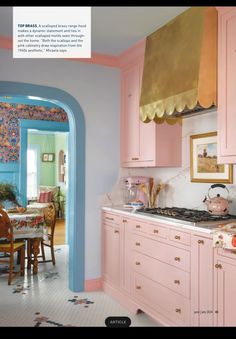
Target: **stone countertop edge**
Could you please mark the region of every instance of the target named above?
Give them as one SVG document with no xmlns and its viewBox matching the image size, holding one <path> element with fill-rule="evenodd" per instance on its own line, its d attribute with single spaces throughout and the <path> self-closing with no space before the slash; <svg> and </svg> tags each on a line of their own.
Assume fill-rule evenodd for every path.
<svg viewBox="0 0 236 339">
<path fill-rule="evenodd" d="M 158 217 L 153 218 L 153 217 L 148 216 L 139 214 L 137 214 L 132 210 L 126 210 L 128 209 L 121 206 L 102 206 L 101 209 L 108 212 L 118 213 L 124 215 L 128 217 L 132 217 L 149 221 L 154 222 L 160 222 L 160 223 L 172 226 L 181 228 L 182 229 L 187 229 L 191 231 L 206 233 L 210 235 L 212 235 L 212 229 L 206 228 L 199 226 L 197 227 L 189 225 L 184 224 L 184 222 L 182 223 L 173 222 L 168 220 L 158 219 Z"/>
</svg>

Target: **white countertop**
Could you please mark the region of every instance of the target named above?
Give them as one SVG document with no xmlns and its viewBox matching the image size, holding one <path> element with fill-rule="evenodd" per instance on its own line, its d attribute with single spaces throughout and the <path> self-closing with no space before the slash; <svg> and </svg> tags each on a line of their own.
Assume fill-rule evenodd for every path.
<svg viewBox="0 0 236 339">
<path fill-rule="evenodd" d="M 136 218 L 146 220 L 153 222 L 160 222 L 163 224 L 169 225 L 181 228 L 204 233 L 211 234 L 214 228 L 209 228 L 202 226 L 194 226 L 185 224 L 184 221 L 175 221 L 169 220 L 167 217 L 166 219 L 160 216 L 160 217 L 156 216 L 154 217 L 137 213 L 133 210 L 126 208 L 122 206 L 103 206 L 102 209 L 103 210 L 108 212 L 119 213 L 128 217 Z"/>
</svg>

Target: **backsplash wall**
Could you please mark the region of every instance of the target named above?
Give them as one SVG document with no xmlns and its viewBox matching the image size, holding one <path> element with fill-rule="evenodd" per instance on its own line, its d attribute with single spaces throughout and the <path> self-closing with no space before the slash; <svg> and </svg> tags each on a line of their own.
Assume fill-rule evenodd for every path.
<svg viewBox="0 0 236 339">
<path fill-rule="evenodd" d="M 152 176 L 156 181 L 168 184 L 168 186 L 162 191 L 161 191 L 157 200 L 158 205 L 162 207 L 173 206 L 201 209 L 206 209 L 206 205 L 202 201 L 207 194 L 211 183 L 194 183 L 190 181 L 190 135 L 198 134 L 217 131 L 217 111 L 207 113 L 193 117 L 186 118 L 183 120 L 182 143 L 182 168 L 122 168 L 120 171 L 120 182 L 122 177 L 132 175 Z M 233 184 L 225 184 L 229 190 L 232 202 L 230 205 L 230 214 L 236 214 L 236 186 L 234 185 L 236 178 L 236 167 L 234 164 L 233 177 L 234 179 Z M 218 190 L 214 189 L 211 194 L 214 196 L 216 192 Z M 226 197 L 225 192 L 221 190 L 222 196 Z"/>
<path fill-rule="evenodd" d="M 67 122 L 68 120 L 66 112 L 62 108 L 54 107 L 33 106 L 24 104 L 13 104 L 0 102 L 0 163 L 18 162 L 19 158 L 19 146 L 20 142 L 19 123 L 19 119 L 40 120 L 54 121 L 61 122 Z"/>
</svg>

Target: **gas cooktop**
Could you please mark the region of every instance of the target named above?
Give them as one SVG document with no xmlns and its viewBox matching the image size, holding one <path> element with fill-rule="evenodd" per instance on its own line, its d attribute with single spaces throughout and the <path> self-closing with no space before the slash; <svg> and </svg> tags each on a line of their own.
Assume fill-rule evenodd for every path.
<svg viewBox="0 0 236 339">
<path fill-rule="evenodd" d="M 212 227 L 217 227 L 218 224 L 223 224 L 228 223 L 234 221 L 236 222 L 236 215 L 229 215 L 231 214 L 216 216 L 218 215 L 213 215 L 208 212 L 204 210 L 200 210 L 190 209 L 175 207 L 169 207 L 163 208 L 157 207 L 159 208 L 142 208 L 137 210 L 136 213 L 148 215 L 159 218 L 160 219 L 164 219 L 168 218 L 172 221 L 178 222 L 194 226 L 205 227 L 209 228 Z"/>
</svg>

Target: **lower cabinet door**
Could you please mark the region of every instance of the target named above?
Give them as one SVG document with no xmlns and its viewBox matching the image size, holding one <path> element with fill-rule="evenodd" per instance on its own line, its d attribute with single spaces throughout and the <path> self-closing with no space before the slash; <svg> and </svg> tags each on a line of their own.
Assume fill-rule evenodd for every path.
<svg viewBox="0 0 236 339">
<path fill-rule="evenodd" d="M 134 275 L 134 283 L 133 290 L 134 298 L 139 302 L 146 305 L 151 308 L 155 311 L 161 314 L 171 321 L 171 323 L 178 325 L 187 326 L 189 325 L 190 317 L 190 306 L 189 299 L 182 296 L 178 294 L 173 292 L 167 288 L 140 274 L 136 273 Z"/>
<path fill-rule="evenodd" d="M 105 280 L 117 286 L 121 285 L 120 284 L 120 231 L 119 227 L 116 227 L 108 225 L 104 225 L 104 265 L 103 272 Z"/>
<path fill-rule="evenodd" d="M 216 322 L 217 326 L 236 326 L 236 306 L 235 308 L 236 300 L 236 265 L 231 264 L 222 260 L 216 260 L 215 267 L 216 277 L 215 281 L 216 285 L 216 308 L 217 312 L 216 315 Z"/>
</svg>

